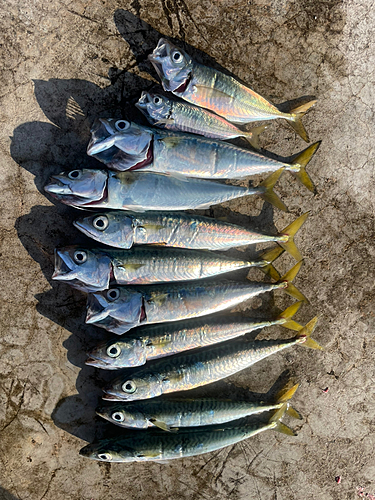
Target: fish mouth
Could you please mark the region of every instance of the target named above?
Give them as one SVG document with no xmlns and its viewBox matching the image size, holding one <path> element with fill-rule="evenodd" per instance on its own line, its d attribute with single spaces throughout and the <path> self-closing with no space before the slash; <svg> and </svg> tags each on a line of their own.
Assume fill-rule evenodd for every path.
<svg viewBox="0 0 375 500">
<path fill-rule="evenodd" d="M 105 319 L 109 316 L 109 312 L 105 305 L 106 304 L 102 305 L 96 294 L 89 294 L 87 301 L 87 307 L 86 318 L 85 320 L 86 324 L 91 324 Z M 105 300 L 100 294 L 100 298 L 102 298 Z"/>
<path fill-rule="evenodd" d="M 135 105 L 138 109 L 143 110 L 141 109 L 146 109 L 148 104 L 151 103 L 151 97 L 149 93 L 145 91 L 143 91 L 140 98 L 136 104 Z"/>
<path fill-rule="evenodd" d="M 94 234 L 94 233 L 91 232 L 90 229 L 85 226 L 80 220 L 75 220 L 77 221 L 73 221 L 73 226 L 80 230 L 83 234 L 92 238 Z"/>
<path fill-rule="evenodd" d="M 154 50 L 148 57 L 151 62 L 157 62 L 166 57 L 169 56 L 170 52 L 170 47 L 169 43 L 166 39 L 162 38 L 160 38 L 157 45 Z"/>
<path fill-rule="evenodd" d="M 107 368 L 107 370 L 109 365 L 110 367 L 110 364 L 103 360 L 93 357 L 93 355 L 92 355 L 88 357 L 85 362 L 86 365 L 95 367 L 100 368 Z"/>
<path fill-rule="evenodd" d="M 45 191 L 51 194 L 56 195 L 63 195 L 72 194 L 71 188 L 69 186 L 63 176 L 58 175 L 55 175 L 51 176 L 50 181 L 44 188 Z"/>
<path fill-rule="evenodd" d="M 95 155 L 103 151 L 108 149 L 114 145 L 116 131 L 111 124 L 109 120 L 101 118 L 95 120 L 90 131 L 91 131 L 91 138 L 88 145 L 87 150 L 87 154 L 91 156 Z"/>
<path fill-rule="evenodd" d="M 62 281 L 71 279 L 72 278 L 71 274 L 72 270 L 69 265 L 71 262 L 71 258 L 63 253 L 59 250 L 55 248 L 55 269 L 51 279 L 58 280 Z"/>
<path fill-rule="evenodd" d="M 108 401 L 123 401 L 127 398 L 121 398 L 112 394 L 106 393 L 106 389 L 104 389 L 105 394 L 102 397 L 103 400 Z"/>
</svg>

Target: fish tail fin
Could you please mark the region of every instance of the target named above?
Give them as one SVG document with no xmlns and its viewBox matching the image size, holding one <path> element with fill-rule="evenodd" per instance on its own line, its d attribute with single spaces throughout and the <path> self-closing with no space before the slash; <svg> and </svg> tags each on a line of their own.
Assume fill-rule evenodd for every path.
<svg viewBox="0 0 375 500">
<path fill-rule="evenodd" d="M 300 252 L 294 242 L 294 237 L 297 232 L 305 222 L 310 212 L 306 212 L 285 228 L 280 232 L 280 236 L 287 236 L 288 238 L 286 242 L 278 241 L 278 244 L 298 261 L 302 260 L 302 256 Z"/>
<path fill-rule="evenodd" d="M 258 127 L 254 127 L 250 130 L 244 134 L 245 139 L 249 142 L 252 147 L 258 150 L 260 148 L 259 141 L 259 136 L 267 127 L 267 125 L 263 125 Z"/>
<path fill-rule="evenodd" d="M 322 141 L 318 141 L 311 145 L 301 152 L 294 155 L 288 159 L 291 164 L 295 168 L 291 170 L 292 172 L 301 183 L 307 187 L 311 192 L 316 193 L 316 189 L 310 177 L 306 171 L 306 167 L 318 149 Z"/>
<path fill-rule="evenodd" d="M 263 199 L 279 209 L 284 211 L 288 211 L 287 207 L 273 190 L 274 186 L 281 175 L 284 169 L 285 168 L 281 168 L 270 175 L 263 181 L 262 181 L 259 186 L 264 191 L 259 194 Z"/>
<path fill-rule="evenodd" d="M 302 260 L 294 266 L 283 276 L 278 280 L 278 283 L 284 283 L 284 288 L 285 292 L 297 300 L 302 301 L 308 302 L 308 300 L 292 283 L 293 279 L 295 278 L 299 271 L 303 261 Z"/>
<path fill-rule="evenodd" d="M 299 384 L 295 384 L 294 386 L 290 388 L 288 383 L 276 396 L 276 404 L 287 403 L 287 407 L 285 413 L 286 413 L 293 418 L 299 419 L 303 419 L 300 413 L 294 408 L 290 405 L 290 399 L 291 399 L 298 388 Z"/>
<path fill-rule="evenodd" d="M 316 316 L 306 324 L 304 328 L 301 329 L 297 335 L 296 339 L 301 341 L 299 343 L 306 347 L 313 349 L 322 350 L 323 350 L 323 347 L 317 342 L 313 339 L 311 338 L 311 334 L 314 330 L 318 320 L 318 317 Z"/>
<path fill-rule="evenodd" d="M 305 128 L 302 123 L 302 119 L 305 114 L 310 108 L 316 104 L 317 100 L 313 99 L 305 103 L 294 108 L 290 109 L 291 118 L 287 120 L 290 125 L 299 136 L 307 142 L 310 142 L 309 137 Z"/>
<path fill-rule="evenodd" d="M 289 329 L 296 331 L 300 331 L 304 327 L 295 321 L 291 320 L 291 319 L 296 313 L 302 305 L 303 301 L 298 301 L 293 304 L 284 310 L 276 319 L 279 320 L 284 320 L 284 322 L 280 325 L 282 326 Z"/>
<path fill-rule="evenodd" d="M 280 246 L 275 246 L 275 247 L 264 251 L 264 252 L 259 255 L 260 259 L 259 267 L 265 274 L 269 276 L 276 281 L 277 281 L 281 278 L 280 274 L 272 264 L 272 262 L 278 258 L 285 250 Z"/>
<path fill-rule="evenodd" d="M 269 423 L 269 424 L 273 424 L 272 428 L 276 431 L 285 434 L 295 436 L 296 434 L 293 430 L 281 422 L 281 419 L 287 411 L 288 407 L 288 403 L 284 403 L 281 408 L 274 413 L 271 417 Z"/>
</svg>

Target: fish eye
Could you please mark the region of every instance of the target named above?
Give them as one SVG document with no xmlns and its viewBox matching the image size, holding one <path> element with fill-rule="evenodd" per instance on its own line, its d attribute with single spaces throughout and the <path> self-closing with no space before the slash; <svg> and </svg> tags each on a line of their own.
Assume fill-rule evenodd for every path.
<svg viewBox="0 0 375 500">
<path fill-rule="evenodd" d="M 116 412 L 112 413 L 112 419 L 118 422 L 123 422 L 125 419 L 124 415 L 120 412 Z"/>
<path fill-rule="evenodd" d="M 156 95 L 153 99 L 153 103 L 156 105 L 160 105 L 162 104 L 162 100 L 161 97 L 157 96 Z"/>
<path fill-rule="evenodd" d="M 113 358 L 117 357 L 119 356 L 121 352 L 121 348 L 116 344 L 113 344 L 107 348 L 107 355 Z"/>
<path fill-rule="evenodd" d="M 86 252 L 81 250 L 77 250 L 76 252 L 75 250 L 73 257 L 74 261 L 78 264 L 82 264 L 82 263 L 86 262 L 87 258 L 87 254 Z"/>
<path fill-rule="evenodd" d="M 102 215 L 97 217 L 93 220 L 93 225 L 97 230 L 104 231 L 108 226 L 108 219 L 106 216 Z"/>
<path fill-rule="evenodd" d="M 114 301 L 118 299 L 120 295 L 120 293 L 119 289 L 116 288 L 108 290 L 107 295 L 107 299 L 111 301 Z"/>
<path fill-rule="evenodd" d="M 179 63 L 183 60 L 183 58 L 182 53 L 178 51 L 175 51 L 172 55 L 173 61 Z"/>
<path fill-rule="evenodd" d="M 97 455 L 100 460 L 106 461 L 110 461 L 112 458 L 112 456 L 108 453 L 101 453 Z"/>
<path fill-rule="evenodd" d="M 118 131 L 123 131 L 129 128 L 130 127 L 130 123 L 128 121 L 124 120 L 119 120 L 115 122 L 115 126 Z"/>
<path fill-rule="evenodd" d="M 74 170 L 68 173 L 68 177 L 71 179 L 79 179 L 82 175 L 82 171 L 78 170 Z"/>
<path fill-rule="evenodd" d="M 133 381 L 129 380 L 122 384 L 122 389 L 125 393 L 129 393 L 130 394 L 135 392 L 136 390 L 136 385 Z"/>
</svg>

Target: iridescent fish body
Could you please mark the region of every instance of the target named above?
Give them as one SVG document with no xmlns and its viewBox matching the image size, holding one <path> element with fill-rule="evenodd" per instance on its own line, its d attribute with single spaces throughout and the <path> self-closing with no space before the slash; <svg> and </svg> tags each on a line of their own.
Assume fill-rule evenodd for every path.
<svg viewBox="0 0 375 500">
<path fill-rule="evenodd" d="M 258 422 L 212 426 L 167 433 L 156 430 L 152 430 L 145 432 L 128 432 L 126 436 L 118 436 L 114 438 L 102 440 L 96 443 L 86 445 L 80 451 L 80 455 L 95 460 L 106 462 L 128 462 L 161 461 L 199 455 L 220 449 L 238 442 L 270 429 L 290 435 L 294 435 L 293 431 L 279 421 L 286 410 L 286 404 L 271 417 L 269 423 Z"/>
<path fill-rule="evenodd" d="M 167 40 L 162 38 L 149 58 L 156 70 L 161 80 L 164 90 L 169 91 L 194 105 L 209 109 L 231 122 L 239 124 L 262 120 L 271 120 L 279 118 L 284 118 L 303 139 L 309 142 L 308 136 L 302 124 L 301 119 L 305 112 L 317 102 L 312 100 L 285 113 L 248 87 L 244 85 L 234 78 L 219 71 L 196 63 L 185 51 L 175 46 Z"/>
<path fill-rule="evenodd" d="M 306 171 L 306 167 L 321 143 L 316 143 L 290 158 L 281 158 L 277 160 L 262 155 L 256 152 L 221 141 L 209 139 L 195 135 L 147 128 L 143 129 L 146 137 L 145 142 L 149 141 L 148 151 L 143 150 L 139 151 L 134 147 L 133 142 L 139 143 L 140 127 L 124 120 L 101 119 L 98 126 L 106 131 L 98 134 L 94 126 L 93 138 L 90 142 L 87 153 L 94 156 L 112 169 L 120 171 L 129 170 L 138 170 L 199 178 L 212 179 L 234 179 L 273 172 L 283 168 L 293 173 L 310 190 L 314 190 L 313 184 Z M 132 164 L 129 150 L 135 151 L 134 160 Z M 118 130 L 122 124 L 124 132 Z M 102 139 L 105 134 L 109 134 L 108 138 Z M 140 155 L 148 159 L 140 160 Z M 135 135 L 133 140 L 132 129 Z M 94 142 L 94 136 L 98 138 Z"/>
<path fill-rule="evenodd" d="M 100 368 L 113 370 L 143 365 L 146 361 L 172 355 L 181 352 L 211 345 L 238 337 L 252 331 L 275 325 L 281 325 L 287 328 L 299 331 L 303 327 L 291 319 L 300 307 L 301 302 L 296 302 L 276 318 L 272 320 L 268 320 L 257 318 L 245 317 L 237 314 L 217 315 L 162 324 L 148 325 L 136 329 L 121 338 L 112 338 L 100 344 L 90 351 L 86 364 Z"/>
<path fill-rule="evenodd" d="M 229 341 L 218 345 L 193 352 L 181 353 L 169 358 L 164 358 L 156 361 L 150 366 L 135 368 L 122 374 L 111 382 L 103 389 L 105 393 L 102 399 L 115 400 L 125 400 L 129 401 L 153 398 L 164 394 L 188 390 L 221 380 L 247 368 L 273 354 L 298 344 L 304 344 L 308 347 L 322 349 L 310 336 L 315 326 L 317 318 L 313 318 L 294 338 L 286 340 L 265 340 L 249 342 L 242 340 Z"/>
<path fill-rule="evenodd" d="M 204 208 L 237 198 L 257 194 L 281 209 L 286 210 L 285 206 L 273 191 L 273 187 L 281 174 L 282 170 L 273 173 L 258 186 L 253 188 L 224 184 L 200 179 L 175 177 L 170 175 L 164 175 L 147 172 L 115 172 L 91 169 L 83 169 L 52 176 L 49 183 L 43 188 L 55 198 L 68 205 L 78 208 L 102 208 L 128 210 L 141 212 L 148 211 L 171 210 L 171 211 Z"/>
<path fill-rule="evenodd" d="M 216 312 L 231 308 L 260 294 L 274 290 L 281 289 L 298 300 L 307 300 L 304 296 L 297 290 L 291 282 L 299 271 L 301 265 L 301 261 L 276 283 L 224 281 L 211 281 L 126 287 L 111 288 L 102 292 L 93 293 L 88 295 L 86 323 L 93 323 L 117 334 L 121 334 L 137 326 L 146 324 L 167 322 L 203 316 Z"/>
<path fill-rule="evenodd" d="M 225 140 L 242 137 L 248 140 L 254 147 L 258 147 L 258 135 L 263 131 L 265 127 L 258 127 L 248 131 L 243 131 L 222 117 L 203 108 L 195 106 L 183 101 L 178 101 L 169 98 L 164 95 L 144 91 L 136 106 L 146 117 L 151 125 L 166 129 L 172 131 L 198 134 L 213 139 Z"/>
<path fill-rule="evenodd" d="M 290 388 L 285 388 L 278 394 L 274 400 L 268 403 L 261 401 L 210 399 L 153 399 L 136 402 L 115 402 L 109 406 L 103 406 L 97 409 L 96 413 L 111 422 L 121 427 L 137 429 L 146 429 L 150 427 L 158 427 L 166 431 L 177 430 L 174 428 L 195 427 L 221 424 L 256 414 L 279 409 L 292 398 L 298 387 L 298 384 Z M 300 418 L 300 414 L 286 404 L 292 416 Z"/>
<path fill-rule="evenodd" d="M 128 249 L 135 245 L 157 245 L 193 249 L 226 250 L 231 248 L 260 243 L 276 242 L 295 256 L 297 251 L 293 241 L 294 236 L 309 214 L 304 214 L 275 236 L 261 234 L 227 222 L 193 214 L 161 212 L 153 212 L 141 213 L 118 211 L 108 211 L 87 215 L 74 221 L 74 226 L 91 238 L 106 245 L 118 248 Z M 301 256 L 297 255 L 296 260 L 301 260 Z"/>
<path fill-rule="evenodd" d="M 214 276 L 243 268 L 256 267 L 266 267 L 284 251 L 281 247 L 277 247 L 257 260 L 249 261 L 236 259 L 205 250 L 188 250 L 172 248 L 147 247 L 136 247 L 128 250 L 108 249 L 90 249 L 79 246 L 70 246 L 55 250 L 55 271 L 52 277 L 55 280 L 63 281 L 78 289 L 86 291 L 98 291 L 108 289 L 110 283 L 122 285 L 195 280 Z"/>
</svg>

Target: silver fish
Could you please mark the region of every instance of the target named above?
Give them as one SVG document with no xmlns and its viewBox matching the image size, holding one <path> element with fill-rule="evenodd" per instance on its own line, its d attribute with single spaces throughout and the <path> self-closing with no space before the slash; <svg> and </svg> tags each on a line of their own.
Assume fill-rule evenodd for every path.
<svg viewBox="0 0 375 500">
<path fill-rule="evenodd" d="M 136 402 L 115 402 L 109 406 L 103 406 L 97 409 L 96 413 L 111 422 L 121 427 L 136 429 L 146 429 L 150 427 L 157 427 L 163 430 L 170 431 L 186 427 L 196 427 L 221 424 L 268 411 L 277 410 L 287 403 L 287 413 L 296 418 L 301 418 L 298 412 L 288 405 L 298 387 L 298 383 L 292 387 L 287 386 L 278 393 L 273 401 L 268 403 L 261 401 L 252 402 L 245 400 L 199 399 L 154 399 Z"/>
<path fill-rule="evenodd" d="M 154 212 L 140 213 L 117 211 L 108 211 L 88 215 L 80 218 L 73 222 L 74 226 L 91 238 L 104 244 L 114 247 L 128 249 L 135 245 L 152 244 L 191 249 L 226 250 L 233 247 L 269 242 L 277 242 L 298 261 L 302 258 L 294 242 L 294 237 L 296 233 L 308 217 L 308 211 L 301 216 L 275 236 L 266 235 L 254 232 L 233 224 L 202 216 L 183 213 Z"/>
<path fill-rule="evenodd" d="M 271 418 L 267 424 L 261 423 L 251 423 L 229 424 L 218 426 L 209 426 L 196 429 L 186 429 L 169 433 L 152 430 L 140 433 L 135 431 L 124 436 L 118 436 L 114 438 L 102 440 L 97 443 L 87 445 L 80 450 L 80 455 L 95 460 L 106 462 L 128 462 L 161 461 L 199 455 L 229 446 L 267 430 L 271 429 L 289 435 L 296 435 L 293 431 L 280 421 L 287 408 L 286 402 Z"/>
<path fill-rule="evenodd" d="M 219 115 L 236 124 L 247 123 L 260 120 L 271 120 L 279 118 L 284 118 L 305 141 L 309 143 L 309 138 L 301 120 L 306 111 L 316 103 L 314 99 L 299 105 L 288 112 L 282 112 L 280 107 L 274 105 L 248 87 L 242 84 L 234 78 L 214 69 L 198 64 L 183 50 L 175 46 L 170 42 L 162 38 L 149 58 L 156 70 L 161 80 L 164 89 L 197 106 L 209 109 Z"/>
<path fill-rule="evenodd" d="M 109 138 L 109 151 L 107 147 L 107 138 L 88 147 L 88 153 L 94 156 L 112 169 L 120 171 L 140 169 L 144 171 L 182 175 L 188 177 L 211 179 L 238 179 L 254 175 L 273 172 L 281 168 L 291 172 L 311 191 L 315 190 L 313 183 L 306 171 L 306 167 L 319 147 L 320 142 L 314 143 L 303 151 L 289 158 L 281 158 L 277 160 L 264 156 L 259 153 L 217 140 L 216 141 L 195 135 L 146 128 L 145 133 L 149 139 L 149 147 L 148 152 L 143 154 L 148 158 L 140 163 L 137 154 L 132 165 L 129 154 L 125 155 L 124 163 L 117 154 L 118 148 L 127 151 L 127 144 L 133 142 L 132 136 L 128 131 L 134 127 L 125 120 L 107 120 L 101 119 L 102 124 L 106 124 L 106 130 L 123 123 L 129 126 L 124 133 L 113 130 L 113 137 L 117 137 L 116 142 L 116 147 L 112 146 L 113 140 Z M 93 154 L 91 150 L 94 146 L 101 153 Z M 111 152 L 115 152 L 114 156 Z"/>
<path fill-rule="evenodd" d="M 78 208 L 105 208 L 137 211 L 182 210 L 205 208 L 237 198 L 256 194 L 280 209 L 287 210 L 284 204 L 272 190 L 282 172 L 282 169 L 273 173 L 258 186 L 254 188 L 223 184 L 212 181 L 143 172 L 117 172 L 89 169 L 83 169 L 52 176 L 49 183 L 43 188 L 55 198 L 68 205 Z"/>
<path fill-rule="evenodd" d="M 301 306 L 301 300 L 289 307 L 276 318 L 272 320 L 267 320 L 241 316 L 237 314 L 217 315 L 162 324 L 148 325 L 136 329 L 121 338 L 112 338 L 100 344 L 90 352 L 86 364 L 95 367 L 113 370 L 144 365 L 146 361 L 172 355 L 188 350 L 211 345 L 238 337 L 252 331 L 275 325 L 281 325 L 286 328 L 298 331 L 302 329 L 301 325 L 291 319 Z"/>
<path fill-rule="evenodd" d="M 117 334 L 121 334 L 137 326 L 146 324 L 167 322 L 203 316 L 216 312 L 231 308 L 262 293 L 274 290 L 281 289 L 298 300 L 308 300 L 296 288 L 291 282 L 297 274 L 303 262 L 299 262 L 275 283 L 223 281 L 211 281 L 127 287 L 110 288 L 109 290 L 88 295 L 86 323 L 93 323 Z"/>
<path fill-rule="evenodd" d="M 152 398 L 165 394 L 180 391 L 184 391 L 209 384 L 225 378 L 245 369 L 275 353 L 299 344 L 315 349 L 322 349 L 320 345 L 310 337 L 318 318 L 313 318 L 294 338 L 286 340 L 256 341 L 250 342 L 242 340 L 230 341 L 194 352 L 182 353 L 155 361 L 150 367 L 135 368 L 130 372 L 123 373 L 106 386 L 103 390 L 105 394 L 102 399 L 109 400 L 124 400 L 129 401 Z"/>
<path fill-rule="evenodd" d="M 284 250 L 279 246 L 262 253 L 258 260 L 247 261 L 226 257 L 213 252 L 202 250 L 188 250 L 172 248 L 144 247 L 138 247 L 128 250 L 106 249 L 90 249 L 79 246 L 70 246 L 55 250 L 55 270 L 52 279 L 66 282 L 72 286 L 84 291 L 99 291 L 109 288 L 110 283 L 122 285 L 195 280 L 218 275 L 239 269 L 253 267 L 265 268 L 265 272 L 268 273 L 272 262 L 282 254 Z"/>
<path fill-rule="evenodd" d="M 243 131 L 234 125 L 218 115 L 207 110 L 184 102 L 171 99 L 161 94 L 143 91 L 139 100 L 135 105 L 146 117 L 151 125 L 178 132 L 184 132 L 202 135 L 208 138 L 226 140 L 241 137 L 245 138 L 254 148 L 259 148 L 259 134 L 264 131 L 265 126 L 258 127 L 254 128 L 249 131 Z"/>
</svg>

